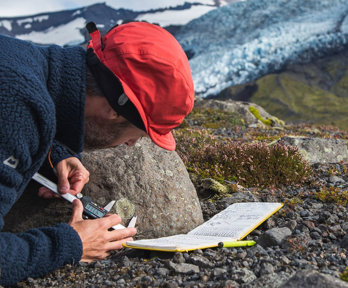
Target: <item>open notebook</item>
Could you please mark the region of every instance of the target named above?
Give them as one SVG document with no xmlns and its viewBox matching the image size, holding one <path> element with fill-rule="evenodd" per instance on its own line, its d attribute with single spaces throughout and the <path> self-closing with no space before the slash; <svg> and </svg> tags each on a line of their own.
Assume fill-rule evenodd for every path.
<svg viewBox="0 0 348 288">
<path fill-rule="evenodd" d="M 206 222 L 192 230 L 188 233 L 153 239 L 146 239 L 126 242 L 125 247 L 140 249 L 174 252 L 180 252 L 213 247 L 217 247 L 219 242 L 230 241 L 238 241 L 242 239 L 282 207 L 283 203 L 259 202 L 248 202 L 244 203 L 236 203 L 231 205 L 224 210 L 214 216 Z"/>
</svg>

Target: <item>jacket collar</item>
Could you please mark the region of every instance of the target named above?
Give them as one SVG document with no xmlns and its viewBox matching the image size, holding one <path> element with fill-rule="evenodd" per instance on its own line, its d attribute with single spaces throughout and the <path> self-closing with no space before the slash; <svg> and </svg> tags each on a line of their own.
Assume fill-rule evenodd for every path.
<svg viewBox="0 0 348 288">
<path fill-rule="evenodd" d="M 48 90 L 55 104 L 56 112 L 56 134 L 55 139 L 63 143 L 75 152 L 80 153 L 83 149 L 84 127 L 84 107 L 85 103 L 86 73 L 86 51 L 81 47 L 74 47 L 64 48 L 57 46 L 49 46 L 48 48 L 48 75 L 47 84 Z"/>
</svg>

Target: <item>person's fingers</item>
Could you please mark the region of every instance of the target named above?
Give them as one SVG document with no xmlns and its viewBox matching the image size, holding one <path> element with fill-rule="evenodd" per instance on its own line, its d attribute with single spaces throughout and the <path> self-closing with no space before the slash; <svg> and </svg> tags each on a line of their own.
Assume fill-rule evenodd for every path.
<svg viewBox="0 0 348 288">
<path fill-rule="evenodd" d="M 107 258 L 111 253 L 106 251 L 105 252 L 100 254 L 93 257 L 89 256 L 82 256 L 81 260 L 79 261 L 89 263 L 93 261 L 100 260 Z"/>
<path fill-rule="evenodd" d="M 81 192 L 85 184 L 89 181 L 89 177 L 90 173 L 76 157 L 70 157 L 61 161 L 56 165 L 56 169 L 58 178 L 58 191 L 63 194 L 69 192 L 74 195 L 76 195 Z"/>
<path fill-rule="evenodd" d="M 116 214 L 112 214 L 112 215 L 98 219 L 98 221 L 100 221 L 104 229 L 108 229 L 115 225 L 119 224 L 123 221 L 122 220 L 120 216 Z"/>
<path fill-rule="evenodd" d="M 49 189 L 45 187 L 40 187 L 42 188 L 39 188 L 38 192 L 38 196 L 46 199 L 53 198 L 60 198 L 60 196 L 54 192 Z"/>
<path fill-rule="evenodd" d="M 70 185 L 68 177 L 69 175 L 69 171 L 66 167 L 65 165 L 57 165 L 57 173 L 58 181 L 57 185 L 58 187 L 58 191 L 63 194 L 67 193 L 70 189 Z"/>
<path fill-rule="evenodd" d="M 82 216 L 83 212 L 83 205 L 81 201 L 77 199 L 76 199 L 72 202 L 73 208 L 73 210 L 71 219 L 69 223 L 70 225 L 76 222 L 81 221 L 83 220 Z"/>
<path fill-rule="evenodd" d="M 47 192 L 48 189 L 44 187 L 40 187 L 42 188 L 39 188 L 38 192 L 38 196 L 40 197 L 44 197 Z"/>
<path fill-rule="evenodd" d="M 70 179 L 70 193 L 74 195 L 75 195 L 81 192 L 84 186 L 89 180 L 89 174 L 88 174 L 81 172 L 77 172 L 77 173 L 73 175 Z"/>
<path fill-rule="evenodd" d="M 116 230 L 109 231 L 107 238 L 108 241 L 115 241 L 120 240 L 131 237 L 135 235 L 137 231 L 136 228 L 129 227 L 131 228 L 128 228 Z"/>
<path fill-rule="evenodd" d="M 90 174 L 88 170 L 84 169 L 79 169 L 75 171 L 71 177 L 70 177 L 73 182 L 79 182 L 81 181 L 85 183 L 89 182 L 89 178 Z"/>
<path fill-rule="evenodd" d="M 125 238 L 117 241 L 109 242 L 105 245 L 105 248 L 107 251 L 116 250 L 123 248 L 123 246 L 122 244 L 127 242 L 128 241 L 133 241 L 133 238 L 131 237 L 127 237 L 129 238 Z"/>
</svg>

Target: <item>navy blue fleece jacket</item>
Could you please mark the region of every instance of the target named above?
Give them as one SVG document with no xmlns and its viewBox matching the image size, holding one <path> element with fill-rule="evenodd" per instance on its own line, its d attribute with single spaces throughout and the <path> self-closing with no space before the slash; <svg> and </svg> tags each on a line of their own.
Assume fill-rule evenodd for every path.
<svg viewBox="0 0 348 288">
<path fill-rule="evenodd" d="M 83 147 L 83 122 L 85 94 L 85 50 L 79 47 L 64 48 L 57 46 L 37 46 L 27 42 L 0 35 L 0 231 L 4 224 L 4 217 L 23 192 L 34 173 L 39 170 L 46 158 L 50 147 L 53 146 L 52 155 L 54 163 L 71 156 L 60 143 L 64 144 L 74 151 L 81 152 Z M 0 278 L 0 285 L 11 285 L 25 278 L 41 276 L 67 263 L 76 263 L 81 259 L 82 251 L 82 243 L 76 231 L 69 225 L 63 223 L 52 227 L 43 227 L 16 234 L 12 233 L 0 232 Z"/>
</svg>

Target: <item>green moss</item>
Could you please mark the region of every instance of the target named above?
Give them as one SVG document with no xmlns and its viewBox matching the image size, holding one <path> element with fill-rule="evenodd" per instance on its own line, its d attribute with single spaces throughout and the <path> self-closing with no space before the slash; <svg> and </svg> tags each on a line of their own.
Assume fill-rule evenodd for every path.
<svg viewBox="0 0 348 288">
<path fill-rule="evenodd" d="M 326 67 L 326 69 L 325 69 L 329 74 L 332 78 L 335 78 L 339 72 L 341 68 L 341 66 L 339 62 L 337 61 L 331 61 Z"/>
<path fill-rule="evenodd" d="M 331 91 L 340 97 L 347 99 L 348 97 L 348 70 L 347 70 L 344 76 L 335 84 L 331 87 Z"/>
<path fill-rule="evenodd" d="M 254 116 L 256 118 L 264 124 L 268 126 L 273 126 L 273 121 L 270 119 L 265 119 L 262 117 L 261 116 L 258 109 L 252 106 L 249 106 L 249 110 Z"/>
<path fill-rule="evenodd" d="M 346 270 L 340 275 L 340 279 L 344 281 L 348 282 L 348 267 L 346 267 Z"/>
<path fill-rule="evenodd" d="M 302 203 L 303 201 L 302 199 L 296 196 L 294 197 L 293 197 L 290 199 L 285 201 L 286 206 L 290 207 L 294 207 L 297 206 L 297 205 Z"/>
<path fill-rule="evenodd" d="M 227 186 L 222 184 L 216 180 L 215 180 L 211 178 L 206 178 L 201 181 L 201 186 L 204 191 L 200 192 L 206 195 L 209 195 L 211 203 L 212 202 L 214 202 L 228 196 L 230 196 L 233 191 Z"/>
<path fill-rule="evenodd" d="M 269 135 L 263 134 L 265 135 L 261 135 L 255 136 L 254 140 L 258 141 L 267 142 L 267 143 L 277 141 L 281 138 L 279 135 Z"/>
<path fill-rule="evenodd" d="M 216 194 L 223 195 L 228 193 L 228 188 L 224 185 L 217 181 L 213 179 L 210 179 L 209 185 L 209 189 L 213 190 L 215 193 Z"/>
<path fill-rule="evenodd" d="M 238 114 L 230 112 L 217 109 L 207 108 L 199 108 L 195 107 L 192 111 L 186 118 L 187 119 L 183 126 L 181 124 L 180 128 L 188 127 L 187 123 L 193 123 L 193 126 L 201 126 L 205 128 L 217 129 L 218 128 L 227 128 L 244 125 L 244 121 L 240 118 Z"/>
<path fill-rule="evenodd" d="M 338 96 L 333 93 L 298 80 L 294 74 L 285 72 L 278 75 L 273 74 L 265 76 L 257 81 L 258 91 L 252 96 L 251 101 L 263 107 L 271 114 L 280 117 L 286 121 L 297 121 L 301 118 L 301 121 L 314 122 L 327 125 L 335 125 L 345 130 L 348 130 L 348 100 Z"/>
<path fill-rule="evenodd" d="M 325 203 L 330 202 L 330 203 L 334 203 L 340 205 L 344 205 L 344 206 L 348 205 L 348 191 L 342 191 L 340 188 L 336 187 L 328 187 L 330 188 L 325 188 L 320 191 L 315 193 L 315 198 Z"/>
</svg>

